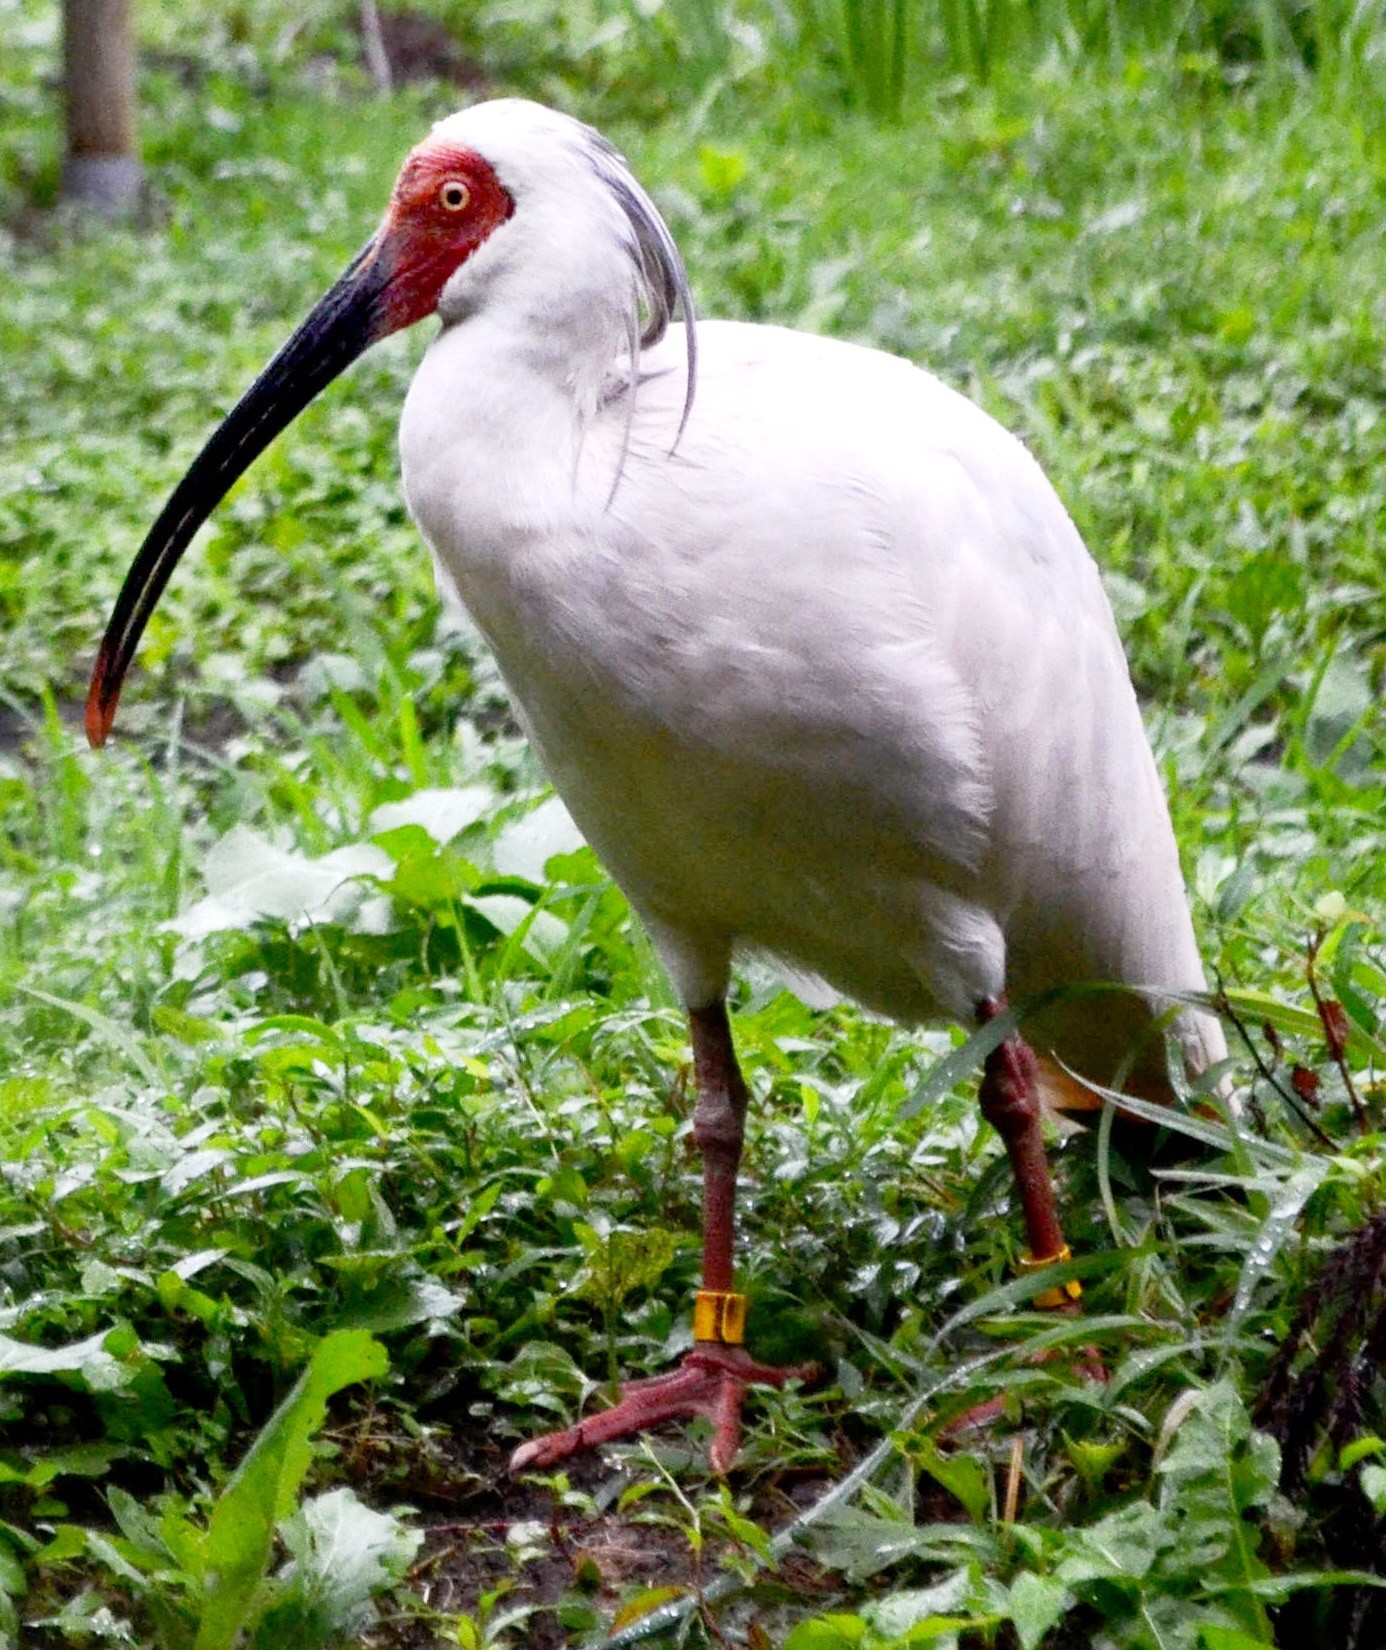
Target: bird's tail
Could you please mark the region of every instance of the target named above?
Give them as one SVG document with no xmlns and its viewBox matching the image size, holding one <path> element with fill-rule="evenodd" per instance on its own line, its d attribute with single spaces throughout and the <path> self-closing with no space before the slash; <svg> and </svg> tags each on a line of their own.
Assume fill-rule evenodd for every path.
<svg viewBox="0 0 1386 1650">
<path fill-rule="evenodd" d="M 1037 1051 L 1040 1103 L 1049 1117 L 1061 1122 L 1067 1117 L 1101 1110 L 1105 1097 L 1050 1054 Z M 1189 1079 L 1227 1060 L 1227 1049 L 1221 1026 L 1216 1018 L 1204 1012 L 1187 1012 L 1180 1016 L 1175 1032 Z M 1166 1105 L 1175 1099 L 1166 1074 L 1147 1062 L 1119 1087 L 1141 1098 Z M 1236 1106 L 1229 1077 L 1223 1076 L 1214 1091 L 1218 1098 Z M 1126 1122 L 1134 1124 L 1137 1120 L 1117 1109 Z M 1209 1115 L 1211 1110 L 1201 1103 L 1197 1109 Z"/>
<path fill-rule="evenodd" d="M 1040 1102 L 1046 1114 L 1053 1117 L 1100 1110 L 1104 1103 L 1103 1097 L 1080 1079 L 1065 1069 L 1052 1058 L 1038 1054 L 1038 1086 Z"/>
</svg>

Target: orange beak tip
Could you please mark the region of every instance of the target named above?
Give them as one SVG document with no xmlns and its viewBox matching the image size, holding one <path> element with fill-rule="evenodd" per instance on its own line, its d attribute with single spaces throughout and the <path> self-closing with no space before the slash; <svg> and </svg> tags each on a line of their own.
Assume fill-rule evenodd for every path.
<svg viewBox="0 0 1386 1650">
<path fill-rule="evenodd" d="M 115 704 L 104 704 L 98 690 L 94 687 L 88 697 L 85 712 L 85 731 L 90 748 L 99 749 L 104 746 L 114 721 Z"/>
</svg>

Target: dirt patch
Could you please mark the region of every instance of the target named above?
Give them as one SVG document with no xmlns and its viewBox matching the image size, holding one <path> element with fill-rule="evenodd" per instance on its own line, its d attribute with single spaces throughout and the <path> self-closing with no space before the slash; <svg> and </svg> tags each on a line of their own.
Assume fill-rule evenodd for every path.
<svg viewBox="0 0 1386 1650">
<path fill-rule="evenodd" d="M 433 1438 L 422 1451 L 410 1445 L 392 1459 L 377 1433 L 372 1443 L 374 1485 L 361 1488 L 377 1504 L 409 1501 L 426 1538 L 411 1579 L 423 1609 L 382 1623 L 366 1642 L 374 1650 L 438 1650 L 457 1641 L 440 1635 L 448 1621 L 469 1615 L 480 1629 L 511 1617 L 515 1642 L 541 1650 L 564 1650 L 606 1626 L 623 1606 L 652 1588 L 677 1588 L 694 1594 L 719 1578 L 738 1555 L 724 1532 L 706 1531 L 696 1538 L 676 1497 L 656 1492 L 622 1503 L 623 1493 L 638 1481 L 617 1462 L 597 1456 L 579 1457 L 567 1467 L 567 1493 L 507 1476 L 504 1453 L 476 1440 Z M 740 1641 L 747 1622 L 790 1597 L 830 1608 L 841 1583 L 807 1559 L 794 1554 L 750 1598 L 742 1594 L 733 1605 Z M 768 1474 L 754 1484 L 749 1513 L 765 1530 L 781 1529 L 830 1487 L 821 1473 Z M 732 1480 L 733 1493 L 743 1496 L 747 1487 Z"/>
</svg>

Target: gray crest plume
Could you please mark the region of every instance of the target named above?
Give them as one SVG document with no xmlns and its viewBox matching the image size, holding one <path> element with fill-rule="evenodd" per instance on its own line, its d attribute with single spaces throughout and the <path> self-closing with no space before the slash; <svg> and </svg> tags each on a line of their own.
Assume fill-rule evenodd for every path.
<svg viewBox="0 0 1386 1650">
<path fill-rule="evenodd" d="M 588 127 L 588 156 L 593 169 L 625 216 L 631 237 L 628 247 L 635 275 L 637 302 L 630 319 L 630 384 L 632 393 L 638 381 L 639 351 L 660 341 L 677 309 L 685 320 L 687 347 L 687 382 L 681 418 L 674 446 L 682 435 L 692 408 L 696 386 L 697 343 L 694 303 L 684 263 L 668 227 L 652 201 L 633 176 L 624 157 L 605 137 Z M 643 330 L 640 325 L 640 309 L 647 314 Z"/>
</svg>

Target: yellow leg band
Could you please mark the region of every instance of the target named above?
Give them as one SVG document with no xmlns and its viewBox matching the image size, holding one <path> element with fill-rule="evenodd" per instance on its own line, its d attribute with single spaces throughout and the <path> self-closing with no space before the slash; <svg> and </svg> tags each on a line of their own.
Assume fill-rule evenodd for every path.
<svg viewBox="0 0 1386 1650">
<path fill-rule="evenodd" d="M 1076 1279 L 1071 1279 L 1066 1282 L 1044 1291 L 1035 1296 L 1031 1304 L 1040 1310 L 1056 1310 L 1068 1304 L 1082 1301 L 1082 1284 Z M 1055 1254 L 1042 1258 L 1037 1258 L 1028 1253 L 1021 1256 L 1018 1263 L 1019 1269 L 1022 1273 L 1037 1271 L 1054 1264 L 1072 1259 L 1070 1248 L 1065 1244 Z"/>
<path fill-rule="evenodd" d="M 694 1312 L 694 1341 L 712 1342 L 733 1346 L 744 1345 L 747 1297 L 742 1293 L 700 1290 L 696 1294 Z"/>
</svg>

